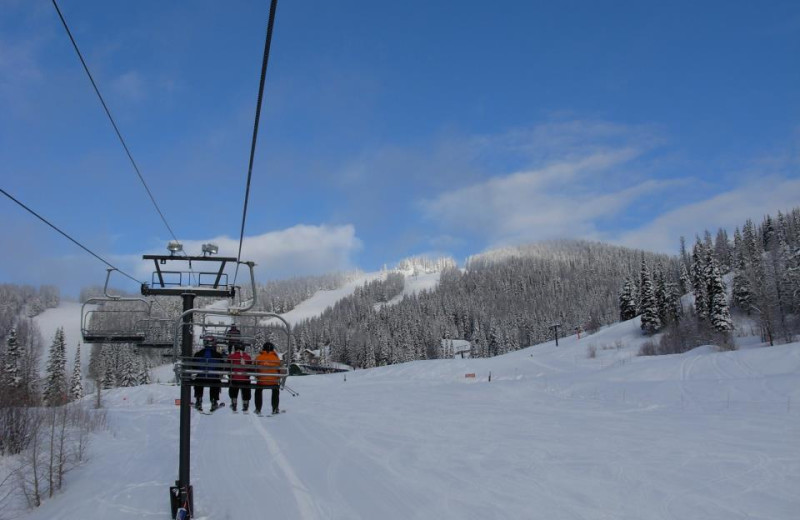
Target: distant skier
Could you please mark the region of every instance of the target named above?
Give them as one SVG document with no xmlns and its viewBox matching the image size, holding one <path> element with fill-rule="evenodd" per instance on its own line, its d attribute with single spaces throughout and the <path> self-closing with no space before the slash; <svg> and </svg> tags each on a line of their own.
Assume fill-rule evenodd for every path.
<svg viewBox="0 0 800 520">
<path fill-rule="evenodd" d="M 281 378 L 279 377 L 281 361 L 276 351 L 273 343 L 268 341 L 263 344 L 262 349 L 256 358 L 255 364 L 266 367 L 258 369 L 260 373 L 269 375 L 258 375 L 258 385 L 264 387 L 255 389 L 255 410 L 257 414 L 261 413 L 262 403 L 262 392 L 266 387 L 272 390 L 271 402 L 273 414 L 279 413 L 279 397 Z"/>
<path fill-rule="evenodd" d="M 236 349 L 236 346 L 242 343 L 241 332 L 234 323 L 229 328 L 225 335 L 228 346 L 228 353 L 229 355 L 234 353 Z"/>
<path fill-rule="evenodd" d="M 203 348 L 193 355 L 199 360 L 204 360 L 204 365 L 198 368 L 199 372 L 194 379 L 195 383 L 194 387 L 195 403 L 195 409 L 202 411 L 203 390 L 204 386 L 209 386 L 210 399 L 212 412 L 218 408 L 218 403 L 220 391 L 219 383 L 222 375 L 217 374 L 211 374 L 210 371 L 220 371 L 223 357 L 217 350 L 213 336 L 206 336 L 203 340 Z"/>
<path fill-rule="evenodd" d="M 237 365 L 247 365 L 251 364 L 252 359 L 244 350 L 244 345 L 240 342 L 235 342 L 234 347 L 235 351 L 228 356 L 228 360 L 232 366 L 232 371 L 229 392 L 229 396 L 231 400 L 231 406 L 234 413 L 237 409 L 237 400 L 240 389 L 242 394 L 242 411 L 248 411 L 249 403 L 251 396 L 251 391 L 249 387 L 250 381 L 250 376 L 245 374 L 249 369 L 241 367 L 237 367 Z"/>
</svg>

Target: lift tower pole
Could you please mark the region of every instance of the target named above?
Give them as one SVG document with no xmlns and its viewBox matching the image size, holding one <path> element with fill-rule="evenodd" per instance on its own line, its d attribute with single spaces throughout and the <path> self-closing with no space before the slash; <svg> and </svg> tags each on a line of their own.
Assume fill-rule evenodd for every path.
<svg viewBox="0 0 800 520">
<path fill-rule="evenodd" d="M 180 434 L 179 457 L 179 477 L 177 483 L 178 490 L 185 490 L 184 502 L 189 504 L 189 511 L 193 511 L 193 495 L 190 483 L 190 445 L 191 417 L 191 386 L 182 382 L 180 389 Z M 193 334 L 193 314 L 185 312 L 194 308 L 195 293 L 182 293 L 183 303 L 183 323 L 181 357 L 187 358 L 192 356 Z"/>
<path fill-rule="evenodd" d="M 224 298 L 235 298 L 235 286 L 229 285 L 224 269 L 228 262 L 238 262 L 236 257 L 196 256 L 180 256 L 173 255 L 144 255 L 143 260 L 153 260 L 155 265 L 151 284 L 142 284 L 141 293 L 145 296 L 180 296 L 183 301 L 183 320 L 180 358 L 186 359 L 192 357 L 193 335 L 193 314 L 187 311 L 194 309 L 194 301 L 197 296 Z M 180 394 L 180 427 L 178 479 L 175 486 L 170 488 L 170 498 L 173 518 L 175 518 L 178 508 L 186 507 L 190 519 L 193 514 L 193 495 L 190 480 L 191 385 L 182 379 Z M 192 262 L 214 262 L 220 265 L 216 271 L 200 272 L 191 270 Z M 190 271 L 165 271 L 161 266 L 174 261 L 189 262 Z"/>
</svg>

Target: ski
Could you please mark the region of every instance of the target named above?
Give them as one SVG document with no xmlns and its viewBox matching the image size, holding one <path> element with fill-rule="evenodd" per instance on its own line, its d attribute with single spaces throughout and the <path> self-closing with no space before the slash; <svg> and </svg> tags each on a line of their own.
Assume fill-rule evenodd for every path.
<svg viewBox="0 0 800 520">
<path fill-rule="evenodd" d="M 204 415 L 211 415 L 217 410 L 220 408 L 225 407 L 225 403 L 224 402 L 218 404 L 217 408 L 213 410 L 205 411 L 201 409 L 199 411 L 196 407 L 195 410 Z"/>
</svg>

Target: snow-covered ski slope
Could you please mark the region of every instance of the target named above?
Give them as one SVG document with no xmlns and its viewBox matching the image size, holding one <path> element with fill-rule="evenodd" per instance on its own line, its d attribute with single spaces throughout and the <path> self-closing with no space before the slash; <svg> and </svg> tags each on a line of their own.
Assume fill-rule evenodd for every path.
<svg viewBox="0 0 800 520">
<path fill-rule="evenodd" d="M 591 336 L 566 338 L 491 359 L 420 361 L 344 374 L 290 378 L 288 384 L 301 395 L 282 394 L 283 415 L 262 418 L 222 409 L 209 416 L 192 413 L 192 478 L 197 518 L 370 519 L 770 519 L 797 519 L 800 503 L 800 343 L 719 353 L 706 346 L 682 355 L 643 358 L 633 356 L 643 340 L 636 319 L 609 327 Z M 112 432 L 96 437 L 90 462 L 68 475 L 65 490 L 25 518 L 36 519 L 168 518 L 168 488 L 178 476 L 178 388 L 157 384 L 108 392 L 105 397 Z M 596 347 L 596 358 L 586 357 L 590 344 Z"/>
<path fill-rule="evenodd" d="M 389 271 L 382 271 L 365 274 L 334 290 L 319 290 L 310 298 L 297 305 L 294 309 L 281 315 L 292 326 L 314 317 L 321 315 L 326 309 L 333 306 L 340 300 L 354 293 L 357 288 L 376 280 L 385 280 Z M 387 304 L 396 304 L 406 296 L 419 293 L 423 290 L 431 290 L 438 284 L 440 272 L 416 274 L 405 273 L 405 279 L 404 290 Z"/>
<path fill-rule="evenodd" d="M 78 344 L 82 343 L 81 328 L 81 303 L 68 301 L 61 301 L 58 307 L 48 309 L 32 319 L 42 333 L 43 349 L 40 364 L 43 373 L 48 359 L 49 348 L 52 343 L 58 328 L 63 326 L 66 343 L 66 352 L 68 367 L 72 366 Z M 88 345 L 82 348 L 81 364 L 84 371 L 87 369 L 89 360 L 89 350 Z"/>
</svg>

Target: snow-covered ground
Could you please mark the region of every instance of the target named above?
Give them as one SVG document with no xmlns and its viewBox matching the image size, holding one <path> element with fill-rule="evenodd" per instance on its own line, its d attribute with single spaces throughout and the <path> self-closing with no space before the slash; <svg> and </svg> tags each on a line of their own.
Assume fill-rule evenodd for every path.
<svg viewBox="0 0 800 520">
<path fill-rule="evenodd" d="M 300 396 L 281 395 L 285 415 L 261 418 L 222 409 L 212 415 L 192 415 L 192 478 L 197 518 L 396 519 L 796 519 L 800 506 L 800 343 L 722 353 L 705 346 L 681 355 L 643 358 L 634 355 L 643 340 L 635 319 L 581 338 L 569 337 L 495 358 L 422 361 L 343 374 L 291 378 L 288 383 Z M 25 517 L 31 519 L 133 519 L 169 517 L 168 488 L 178 476 L 178 387 L 155 384 L 111 391 L 104 396 L 112 431 L 94 439 L 91 462 L 67 475 L 65 490 Z M 597 357 L 587 356 L 593 344 Z"/>
</svg>

